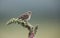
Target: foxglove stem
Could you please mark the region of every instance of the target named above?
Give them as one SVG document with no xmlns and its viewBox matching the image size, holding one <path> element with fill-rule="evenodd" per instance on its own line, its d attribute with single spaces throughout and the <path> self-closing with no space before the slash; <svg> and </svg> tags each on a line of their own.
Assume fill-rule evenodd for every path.
<svg viewBox="0 0 60 38">
<path fill-rule="evenodd" d="M 10 19 L 7 23 L 7 25 L 14 23 L 16 23 L 21 24 L 21 25 L 29 30 L 28 38 L 34 38 L 35 34 L 37 30 L 38 26 L 35 27 L 35 30 L 33 27 L 30 23 L 21 19 L 15 18 Z M 34 29 L 34 30 L 33 31 L 33 29 Z"/>
</svg>

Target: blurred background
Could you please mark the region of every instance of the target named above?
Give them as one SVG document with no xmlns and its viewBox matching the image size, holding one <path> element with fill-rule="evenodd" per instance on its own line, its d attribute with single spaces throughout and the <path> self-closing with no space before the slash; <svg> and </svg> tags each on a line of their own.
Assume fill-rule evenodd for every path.
<svg viewBox="0 0 60 38">
<path fill-rule="evenodd" d="M 16 18 L 23 13 L 27 11 L 32 11 L 32 17 L 30 21 L 29 22 L 34 26 L 37 24 L 39 24 L 39 27 L 36 35 L 35 38 L 59 38 L 60 36 L 59 37 L 60 33 L 60 0 L 0 0 L 0 38 L 28 38 L 28 33 L 29 31 L 25 28 L 24 28 L 20 25 L 16 24 L 6 25 L 6 22 L 10 19 L 15 17 Z"/>
</svg>

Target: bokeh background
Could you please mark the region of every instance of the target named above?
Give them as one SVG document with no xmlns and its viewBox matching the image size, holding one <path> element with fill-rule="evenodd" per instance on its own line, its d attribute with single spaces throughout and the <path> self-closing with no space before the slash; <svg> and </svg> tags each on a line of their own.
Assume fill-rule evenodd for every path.
<svg viewBox="0 0 60 38">
<path fill-rule="evenodd" d="M 16 18 L 20 15 L 26 11 L 32 11 L 32 17 L 30 21 L 29 22 L 34 26 L 37 24 L 39 24 L 39 27 L 36 35 L 35 38 L 60 38 L 60 0 L 0 0 L 0 38 L 28 38 L 28 33 L 29 31 L 25 28 L 24 28 L 20 25 L 16 24 L 6 25 L 6 22 L 10 19 L 14 17 Z"/>
</svg>

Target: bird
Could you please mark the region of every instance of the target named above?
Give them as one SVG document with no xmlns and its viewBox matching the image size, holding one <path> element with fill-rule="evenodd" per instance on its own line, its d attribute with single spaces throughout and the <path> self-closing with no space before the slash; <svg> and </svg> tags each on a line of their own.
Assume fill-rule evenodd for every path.
<svg viewBox="0 0 60 38">
<path fill-rule="evenodd" d="M 25 12 L 19 16 L 18 15 L 18 19 L 23 19 L 21 20 L 29 21 L 31 19 L 32 13 L 31 11 L 26 11 L 28 12 Z"/>
</svg>

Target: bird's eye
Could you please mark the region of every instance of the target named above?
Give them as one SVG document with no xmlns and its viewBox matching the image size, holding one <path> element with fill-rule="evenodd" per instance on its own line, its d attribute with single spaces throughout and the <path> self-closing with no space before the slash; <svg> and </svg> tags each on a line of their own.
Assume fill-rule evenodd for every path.
<svg viewBox="0 0 60 38">
<path fill-rule="evenodd" d="M 31 13 L 30 11 L 29 13 Z"/>
<path fill-rule="evenodd" d="M 33 12 L 30 11 L 27 13 L 31 14 Z"/>
</svg>

